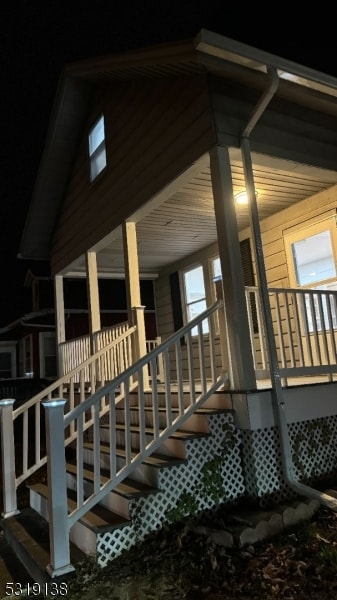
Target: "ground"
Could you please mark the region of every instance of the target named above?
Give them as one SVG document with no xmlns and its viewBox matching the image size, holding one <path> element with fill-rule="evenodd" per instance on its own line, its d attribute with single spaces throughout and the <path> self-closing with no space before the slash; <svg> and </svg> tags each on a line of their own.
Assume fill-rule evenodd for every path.
<svg viewBox="0 0 337 600">
<path fill-rule="evenodd" d="M 216 546 L 209 538 L 195 534 L 189 524 L 172 526 L 152 536 L 145 542 L 114 561 L 104 569 L 100 569 L 90 560 L 83 563 L 76 576 L 68 585 L 67 600 L 83 599 L 92 600 L 182 600 L 279 600 L 337 600 L 337 514 L 321 507 L 312 520 L 258 545 L 228 550 L 221 546 Z"/>
</svg>

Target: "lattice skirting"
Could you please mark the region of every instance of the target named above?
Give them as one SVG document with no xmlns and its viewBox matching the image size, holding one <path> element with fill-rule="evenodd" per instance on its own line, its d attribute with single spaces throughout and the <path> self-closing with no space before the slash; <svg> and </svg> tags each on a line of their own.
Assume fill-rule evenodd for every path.
<svg viewBox="0 0 337 600">
<path fill-rule="evenodd" d="M 245 491 L 244 478 L 241 465 L 240 433 L 235 430 L 231 413 L 224 413 L 210 417 L 211 436 L 188 441 L 186 447 L 187 464 L 161 469 L 158 475 L 158 492 L 154 495 L 143 497 L 133 501 L 130 508 L 133 524 L 100 536 L 97 543 L 98 563 L 103 566 L 136 543 L 144 539 L 149 533 L 159 529 L 170 520 L 169 517 L 172 512 L 182 506 L 182 500 L 187 498 L 191 500 L 196 513 L 212 508 L 215 503 L 214 497 L 210 492 L 218 491 L 208 487 L 212 480 L 207 480 L 203 486 L 205 467 L 216 468 L 217 475 L 221 474 L 222 486 L 222 494 L 215 502 L 232 501 L 243 495 Z M 188 512 L 188 505 L 184 507 Z"/>
<path fill-rule="evenodd" d="M 158 492 L 154 495 L 133 500 L 130 506 L 131 525 L 99 536 L 97 542 L 97 560 L 102 567 L 151 533 L 161 528 L 164 524 L 169 522 L 169 516 L 174 510 L 178 510 L 183 498 L 191 500 L 196 513 L 210 509 L 220 502 L 229 502 L 245 496 L 254 499 L 262 506 L 282 502 L 294 496 L 294 492 L 285 483 L 282 472 L 279 438 L 277 428 L 250 431 L 236 430 L 230 412 L 210 417 L 211 437 L 189 440 L 186 444 L 187 464 L 161 469 L 158 475 Z M 337 450 L 337 415 L 325 418 L 288 425 L 291 442 L 295 471 L 299 481 L 308 482 L 316 478 L 333 472 L 336 466 Z M 203 473 L 206 466 L 216 466 L 216 475 L 221 475 L 222 495 L 214 502 L 213 490 L 210 480 L 203 486 Z M 186 502 L 184 515 L 187 516 L 189 507 Z"/>
<path fill-rule="evenodd" d="M 265 506 L 269 503 L 279 503 L 294 496 L 294 492 L 288 487 L 283 478 L 278 430 L 274 428 L 252 431 L 241 431 L 243 467 L 245 475 L 246 494 L 254 499 L 258 499 L 261 506 Z M 322 476 L 327 476 L 334 471 L 337 465 L 337 415 L 315 420 L 290 424 L 288 428 L 293 454 L 295 473 L 299 481 L 308 483 Z"/>
</svg>

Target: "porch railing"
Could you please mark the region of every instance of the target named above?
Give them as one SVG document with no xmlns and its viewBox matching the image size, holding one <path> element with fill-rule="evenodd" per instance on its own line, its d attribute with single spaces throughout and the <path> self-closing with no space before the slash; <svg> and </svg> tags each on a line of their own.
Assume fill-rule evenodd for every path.
<svg viewBox="0 0 337 600">
<path fill-rule="evenodd" d="M 57 523 L 53 517 L 49 519 L 51 553 L 51 572 L 54 577 L 71 567 L 69 549 L 65 548 L 64 540 L 69 540 L 69 530 L 82 516 L 99 502 L 139 465 L 144 459 L 152 453 L 209 397 L 227 380 L 227 375 L 217 366 L 214 318 L 217 312 L 223 309 L 223 302 L 219 301 L 159 346 L 143 357 L 112 381 L 96 391 L 84 401 L 68 410 L 65 399 L 52 399 L 43 403 L 46 411 L 47 446 L 54 454 L 48 458 L 48 483 L 50 490 L 48 505 L 48 515 L 58 514 Z M 77 498 L 75 510 L 68 514 L 64 447 L 76 440 Z M 89 497 L 85 496 L 83 481 L 85 432 L 90 428 L 92 433 L 93 447 L 94 490 Z M 101 476 L 100 449 L 100 420 L 105 413 L 109 413 L 110 478 L 106 482 Z M 158 373 L 158 356 L 161 356 L 165 375 L 165 425 L 159 426 Z M 116 406 L 124 411 L 125 432 L 124 437 L 124 459 L 117 459 Z M 139 411 L 139 450 L 133 448 L 130 427 L 132 407 Z M 153 432 L 145 427 L 145 405 L 151 406 L 153 413 Z M 145 369 L 150 369 L 152 384 L 151 390 L 144 389 L 143 374 Z M 177 398 L 178 415 L 173 409 L 172 393 L 172 384 Z M 134 404 L 131 392 L 137 388 L 137 399 Z M 171 375 L 174 364 L 174 381 Z M 183 392 L 188 390 L 187 398 Z"/>
<path fill-rule="evenodd" d="M 92 338 L 88 335 L 83 336 L 64 342 L 59 345 L 60 356 L 60 360 L 62 367 L 62 374 L 65 375 L 75 369 L 96 352 L 107 346 L 128 330 L 128 322 L 124 322 L 111 327 L 105 328 L 93 334 Z M 108 366 L 106 367 L 109 369 L 112 367 Z"/>
<path fill-rule="evenodd" d="M 269 295 L 281 376 L 285 378 L 292 376 L 304 376 L 325 375 L 331 380 L 337 371 L 337 292 L 324 290 L 269 288 Z M 263 377 L 268 376 L 269 368 L 263 320 L 259 298 L 258 289 L 250 287 L 245 289 L 249 316 L 250 330 L 255 367 L 258 376 Z"/>
<path fill-rule="evenodd" d="M 156 368 L 157 380 L 159 382 L 164 382 L 164 368 L 162 356 L 160 353 L 157 358 L 157 370 Z M 147 353 L 149 353 L 161 344 L 161 338 L 162 337 L 158 336 L 155 339 L 151 340 L 146 340 L 146 349 Z M 151 373 L 149 370 L 149 376 L 151 379 Z"/>
<path fill-rule="evenodd" d="M 118 376 L 124 369 L 132 363 L 132 358 L 131 354 L 133 337 L 136 331 L 136 326 L 124 328 L 124 332 L 118 338 L 114 339 L 94 355 L 88 358 L 78 366 L 27 401 L 10 413 L 10 405 L 5 405 L 6 401 L 0 402 L 1 410 L 1 434 L 5 428 L 14 429 L 13 444 L 15 441 L 15 483 L 12 487 L 15 491 L 15 498 L 12 493 L 6 497 L 6 489 L 4 493 L 5 514 L 16 510 L 16 489 L 20 484 L 47 462 L 46 445 L 45 441 L 44 412 L 41 408 L 41 402 L 67 395 L 66 412 L 71 411 L 99 388 L 105 385 L 108 380 L 109 372 L 105 365 L 114 363 L 114 377 Z M 68 444 L 75 434 L 74 425 L 71 425 L 67 442 Z M 136 382 L 130 382 L 130 386 L 136 385 Z M 2 452 L 6 452 L 6 449 L 2 448 Z"/>
</svg>

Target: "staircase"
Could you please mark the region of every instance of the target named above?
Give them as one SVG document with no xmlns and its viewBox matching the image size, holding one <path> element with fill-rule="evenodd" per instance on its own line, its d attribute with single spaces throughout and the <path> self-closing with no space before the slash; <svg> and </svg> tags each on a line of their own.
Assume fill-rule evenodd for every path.
<svg viewBox="0 0 337 600">
<path fill-rule="evenodd" d="M 95 389 L 93 382 L 87 387 L 80 375 L 60 382 L 44 402 L 47 424 L 48 484 L 39 481 L 29 485 L 30 507 L 16 515 L 8 473 L 4 480 L 7 487 L 5 514 L 2 524 L 6 537 L 36 581 L 46 582 L 50 578 L 61 578 L 73 570 L 77 561 L 85 554 L 95 554 L 101 567 L 173 518 L 187 516 L 192 509 L 186 505 L 187 498 L 193 505 L 193 510 L 199 512 L 215 505 L 214 493 L 207 493 L 207 486 L 201 486 L 208 463 L 213 464 L 215 457 L 222 456 L 220 467 L 225 487 L 219 491 L 217 501 L 236 498 L 244 489 L 243 477 L 232 473 L 231 465 L 241 462 L 229 396 L 223 389 L 227 375 L 217 372 L 214 342 L 213 315 L 222 305 L 218 303 L 113 380 Z M 30 467 L 24 451 L 23 458 L 25 478 L 22 474 L 15 479 L 19 484 L 46 462 L 44 455 Z M 157 383 L 156 370 L 159 355 L 164 362 L 165 384 Z M 187 382 L 183 377 L 182 339 L 186 340 L 187 362 Z M 145 368 L 151 372 L 152 389 L 144 389 L 142 377 Z M 174 383 L 171 379 L 172 352 L 176 370 Z M 208 325 L 209 343 L 205 343 L 205 319 Z M 197 365 L 195 369 L 195 342 L 198 346 Z M 55 398 L 55 390 L 61 391 L 63 399 Z M 91 363 L 89 358 L 83 368 L 88 372 Z M 196 326 L 198 330 L 197 338 L 190 333 Z M 37 531 L 42 542 L 33 537 Z M 209 354 L 206 362 L 205 347 Z M 24 428 L 28 418 L 23 418 Z M 65 445 L 68 461 L 64 456 Z"/>
</svg>

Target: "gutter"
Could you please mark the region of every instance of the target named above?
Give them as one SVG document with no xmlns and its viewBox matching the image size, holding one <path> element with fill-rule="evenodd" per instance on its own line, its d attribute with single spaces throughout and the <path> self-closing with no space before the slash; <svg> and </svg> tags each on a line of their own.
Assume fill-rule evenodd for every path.
<svg viewBox="0 0 337 600">
<path fill-rule="evenodd" d="M 269 86 L 262 95 L 255 108 L 251 117 L 242 134 L 240 143 L 247 191 L 249 200 L 251 226 L 253 233 L 253 241 L 254 245 L 260 294 L 263 310 L 263 315 L 266 334 L 267 349 L 269 357 L 270 371 L 272 386 L 272 403 L 275 421 L 278 426 L 283 473 L 286 483 L 299 495 L 318 500 L 321 504 L 337 512 L 337 499 L 331 496 L 298 481 L 295 473 L 292 455 L 292 451 L 285 412 L 285 404 L 273 327 L 272 317 L 264 261 L 261 235 L 251 156 L 249 137 L 255 126 L 274 96 L 278 88 L 279 76 L 276 68 L 267 68 L 270 79 Z"/>
</svg>

